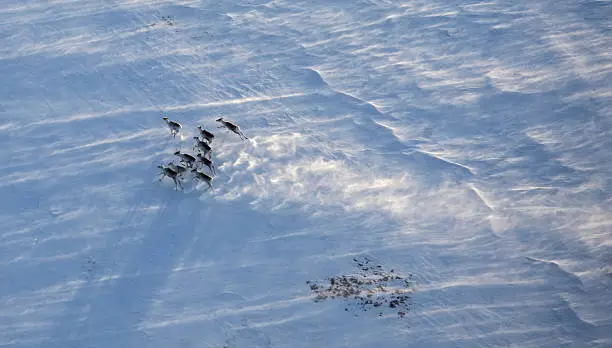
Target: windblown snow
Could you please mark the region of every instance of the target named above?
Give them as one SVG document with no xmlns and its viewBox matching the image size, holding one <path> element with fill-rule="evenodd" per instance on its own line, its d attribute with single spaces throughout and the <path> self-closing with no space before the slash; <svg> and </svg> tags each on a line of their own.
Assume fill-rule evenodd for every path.
<svg viewBox="0 0 612 348">
<path fill-rule="evenodd" d="M 84 0 L 27 1 L 3 0 L 0 13 L 0 346 L 16 347 L 422 347 L 611 347 L 612 339 L 612 3 L 604 0 L 389 1 L 385 0 L 334 1 Z M 158 165 L 176 159 L 175 151 L 191 152 L 198 124 L 215 132 L 211 155 L 217 169 L 212 191 L 186 177 L 182 192 L 169 180 L 158 181 Z M 237 123 L 249 139 L 245 140 L 216 126 L 219 116 Z M 400 293 L 408 297 L 406 315 L 398 315 L 389 301 Z M 161 116 L 182 123 L 181 133 L 173 139 Z M 357 301 L 346 288 L 365 300 L 381 296 L 382 306 Z M 397 277 L 407 289 L 386 286 Z M 326 298 L 318 302 L 309 284 Z"/>
</svg>

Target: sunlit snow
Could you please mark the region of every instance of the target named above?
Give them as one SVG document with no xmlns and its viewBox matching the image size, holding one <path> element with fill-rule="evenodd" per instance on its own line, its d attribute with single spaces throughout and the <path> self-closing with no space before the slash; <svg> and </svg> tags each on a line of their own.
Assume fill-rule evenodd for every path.
<svg viewBox="0 0 612 348">
<path fill-rule="evenodd" d="M 28 1 L 2 0 L 0 10 L 0 347 L 195 347 L 612 347 L 612 3 L 604 0 L 389 1 L 385 0 L 332 1 L 86 0 Z M 408 312 L 401 316 L 392 311 L 363 310 L 335 287 L 341 278 L 360 275 L 354 260 L 364 259 L 386 271 L 376 276 L 410 280 Z M 214 191 L 185 175 L 185 191 L 175 190 L 172 180 L 159 180 L 157 165 L 178 159 L 174 151 L 191 152 L 197 124 L 213 130 Z M 216 127 L 219 116 L 237 123 L 249 140 Z M 164 115 L 182 124 L 181 134 L 173 139 L 162 119 Z M 323 301 L 317 301 L 309 285 L 331 282 Z M 397 290 L 370 287 L 358 294 L 380 296 Z"/>
</svg>

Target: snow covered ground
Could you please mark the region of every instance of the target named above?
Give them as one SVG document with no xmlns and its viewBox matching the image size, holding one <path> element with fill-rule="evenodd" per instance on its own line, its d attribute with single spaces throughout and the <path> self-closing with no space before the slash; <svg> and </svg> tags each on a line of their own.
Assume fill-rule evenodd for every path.
<svg viewBox="0 0 612 348">
<path fill-rule="evenodd" d="M 404 2 L 391 0 L 329 1 L 96 0 L 1 1 L 0 12 L 0 346 L 17 347 L 513 347 L 612 347 L 612 2 L 604 0 L 498 0 L 490 1 L 420 0 Z M 390 310 L 363 312 L 343 298 L 315 303 L 307 282 L 355 273 L 353 258 L 366 257 L 413 280 L 409 311 L 403 319 Z M 174 191 L 171 181 L 157 182 L 157 164 L 171 160 L 174 150 L 190 150 L 198 123 L 216 131 L 213 158 L 218 164 L 214 195 L 188 181 L 185 192 Z M 220 115 L 238 122 L 250 140 L 244 142 L 213 127 Z M 163 112 L 185 126 L 181 139 L 171 139 L 161 117 Z"/>
</svg>

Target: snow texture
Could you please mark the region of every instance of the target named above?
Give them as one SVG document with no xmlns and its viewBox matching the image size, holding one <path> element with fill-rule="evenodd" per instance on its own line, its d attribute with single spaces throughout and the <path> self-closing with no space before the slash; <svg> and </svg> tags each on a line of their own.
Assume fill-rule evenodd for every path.
<svg viewBox="0 0 612 348">
<path fill-rule="evenodd" d="M 612 346 L 612 20 L 612 2 L 603 0 L 494 0 L 490 1 L 424 0 L 290 1 L 134 0 L 2 0 L 0 14 L 0 346 L 60 348 L 145 347 L 605 347 Z M 346 312 L 348 298 L 317 301 L 306 281 L 323 281 L 354 273 L 354 259 L 368 259 L 412 280 L 407 315 Z M 190 151 L 199 124 L 214 131 L 213 158 L 217 166 L 213 193 L 187 179 L 183 193 L 169 180 L 158 182 L 157 165 L 173 160 L 173 151 Z M 249 140 L 216 128 L 218 116 L 237 122 Z M 170 136 L 163 114 L 183 125 L 180 137 Z"/>
</svg>

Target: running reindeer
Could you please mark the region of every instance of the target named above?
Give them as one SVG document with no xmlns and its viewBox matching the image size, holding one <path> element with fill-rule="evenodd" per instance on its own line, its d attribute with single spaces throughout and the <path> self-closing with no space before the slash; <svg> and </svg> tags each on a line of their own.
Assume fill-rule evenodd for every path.
<svg viewBox="0 0 612 348">
<path fill-rule="evenodd" d="M 211 159 L 205 157 L 205 155 L 198 153 L 196 156 L 199 161 L 199 162 L 208 167 L 212 174 L 215 175 L 216 175 L 216 171 L 215 170 L 214 165 Z"/>
<path fill-rule="evenodd" d="M 182 127 L 180 123 L 173 121 L 169 120 L 168 117 L 164 117 L 162 118 L 166 123 L 167 125 L 170 130 L 171 135 L 174 137 L 179 133 Z"/>
<path fill-rule="evenodd" d="M 196 161 L 196 158 L 189 154 L 185 153 L 181 153 L 180 151 L 177 151 L 173 154 L 180 157 L 181 159 L 180 163 L 183 163 L 187 167 L 193 168 Z"/>
<path fill-rule="evenodd" d="M 178 172 L 167 166 L 161 165 L 156 166 L 160 169 L 160 172 L 161 176 L 159 180 L 160 181 L 166 176 L 170 178 L 174 181 L 175 185 L 175 190 L 179 188 L 183 189 L 183 187 L 180 181 L 180 177 Z"/>
<path fill-rule="evenodd" d="M 202 182 L 206 182 L 212 191 L 213 190 L 212 183 L 213 177 L 212 177 L 205 173 L 201 172 L 196 169 L 192 169 L 192 173 L 194 174 L 194 178 L 199 181 Z"/>
<path fill-rule="evenodd" d="M 241 140 L 245 140 L 250 138 L 246 137 L 239 127 L 233 123 L 228 121 L 226 121 L 221 117 L 216 120 L 216 121 L 222 124 L 216 128 L 225 128 L 230 131 L 240 136 Z"/>
<path fill-rule="evenodd" d="M 188 170 L 187 169 L 184 165 L 179 164 L 178 165 L 171 161 L 166 166 L 178 173 L 178 176 L 182 178 L 184 173 Z"/>
<path fill-rule="evenodd" d="M 212 149 L 210 145 L 206 142 L 199 139 L 199 137 L 194 137 L 195 142 L 194 145 L 194 149 L 199 149 L 197 150 L 201 151 L 204 156 L 208 155 L 210 157 L 212 156 L 211 151 L 212 153 Z"/>
<path fill-rule="evenodd" d="M 214 134 L 205 129 L 200 126 L 197 126 L 198 129 L 200 133 L 200 136 L 210 144 L 214 139 Z"/>
</svg>

